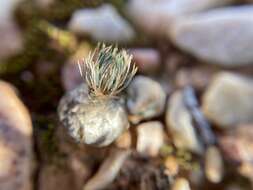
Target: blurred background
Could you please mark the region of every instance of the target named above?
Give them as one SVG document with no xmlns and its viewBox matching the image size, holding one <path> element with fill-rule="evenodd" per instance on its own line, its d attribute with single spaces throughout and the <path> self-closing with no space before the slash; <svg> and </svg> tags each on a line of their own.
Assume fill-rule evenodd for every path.
<svg viewBox="0 0 253 190">
<path fill-rule="evenodd" d="M 227 190 L 253 190 L 253 35 L 253 0 L 73 0 L 1 0 L 0 6 L 0 190 L 41 190 L 122 189 L 161 190 L 165 189 L 180 190 L 216 189 Z M 126 106 L 131 127 L 111 145 L 103 148 L 96 148 L 77 143 L 63 130 L 57 114 L 57 107 L 62 96 L 75 88 L 83 82 L 77 67 L 78 60 L 85 59 L 99 42 L 124 48 L 133 56 L 133 62 L 138 66 L 137 81 L 132 88 L 137 89 L 136 107 Z M 137 114 L 143 110 L 143 115 Z"/>
</svg>

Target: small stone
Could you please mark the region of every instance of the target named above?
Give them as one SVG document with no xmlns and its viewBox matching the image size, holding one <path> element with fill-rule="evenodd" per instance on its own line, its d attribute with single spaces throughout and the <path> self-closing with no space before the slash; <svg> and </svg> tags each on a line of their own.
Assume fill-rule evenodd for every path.
<svg viewBox="0 0 253 190">
<path fill-rule="evenodd" d="M 165 163 L 164 164 L 167 170 L 167 172 L 166 173 L 170 176 L 174 176 L 178 174 L 179 170 L 179 165 L 177 159 L 173 156 L 169 156 L 165 159 Z"/>
<path fill-rule="evenodd" d="M 15 22 L 14 17 L 14 12 L 19 3 L 23 1 L 21 0 L 6 0 L 1 2 L 0 13 L 0 34 L 1 38 L 0 49 L 0 59 L 4 59 L 15 54 L 21 50 L 22 48 L 23 42 L 21 34 L 21 32 Z"/>
<path fill-rule="evenodd" d="M 200 0 L 202 1 L 196 0 L 158 0 L 160 1 L 152 0 L 129 0 L 126 6 L 126 12 L 131 20 L 139 27 L 144 31 L 151 34 L 158 35 L 165 35 L 167 30 L 170 26 L 175 21 L 182 16 L 183 16 L 215 7 L 220 6 L 231 3 L 234 0 Z"/>
<path fill-rule="evenodd" d="M 173 184 L 171 189 L 174 190 L 191 190 L 190 185 L 187 179 L 183 178 L 177 178 Z"/>
<path fill-rule="evenodd" d="M 127 95 L 128 93 L 127 102 L 127 106 L 129 113 L 130 117 L 130 121 L 134 123 L 139 123 L 141 120 L 153 118 L 162 114 L 164 110 L 166 98 L 166 94 L 163 89 L 159 83 L 147 77 L 139 75 L 134 78 L 127 89 Z"/>
<path fill-rule="evenodd" d="M 189 176 L 189 180 L 193 186 L 197 189 L 201 189 L 202 185 L 203 185 L 203 181 L 207 180 L 205 178 L 205 174 L 203 169 L 198 166 L 198 168 L 190 172 Z"/>
<path fill-rule="evenodd" d="M 172 27 L 167 30 L 173 42 L 182 49 L 192 54 L 198 58 L 205 61 L 231 67 L 244 65 L 253 63 L 253 55 L 251 51 L 253 48 L 253 6 L 248 5 L 246 6 L 240 6 L 221 8 L 205 12 L 182 18 L 174 23 Z"/>
<path fill-rule="evenodd" d="M 77 142 L 100 147 L 109 145 L 115 140 L 129 127 L 129 123 L 127 118 L 127 114 L 123 106 L 120 101 L 108 98 L 108 99 L 93 101 L 88 96 L 88 88 L 85 84 L 81 84 L 81 85 L 66 94 L 60 101 L 58 108 L 58 116 L 64 127 L 68 129 L 69 135 L 73 137 Z"/>
<path fill-rule="evenodd" d="M 160 148 L 161 148 L 164 143 L 164 136 L 163 127 L 162 123 L 161 123 L 157 121 L 153 121 L 151 122 L 146 122 L 141 124 L 137 126 L 137 143 L 136 147 L 137 151 L 144 155 L 153 156 L 157 156 L 159 153 Z"/>
<path fill-rule="evenodd" d="M 159 69 L 161 65 L 161 61 L 159 53 L 157 50 L 150 48 L 142 48 L 138 49 L 130 49 L 130 52 L 133 56 L 133 61 L 135 62 L 139 72 L 143 74 L 152 74 L 156 73 Z"/>
<path fill-rule="evenodd" d="M 250 125 L 241 125 L 234 128 L 227 132 L 226 134 L 219 137 L 219 142 L 221 149 L 224 153 L 224 156 L 229 160 L 237 163 L 248 162 L 252 162 L 253 160 L 253 126 L 252 124 Z"/>
<path fill-rule="evenodd" d="M 243 162 L 239 168 L 238 170 L 240 174 L 246 177 L 250 180 L 252 185 L 253 185 L 253 166 L 252 161 L 250 162 Z"/>
<path fill-rule="evenodd" d="M 221 154 L 218 148 L 214 146 L 209 146 L 206 152 L 205 159 L 205 173 L 208 180 L 214 183 L 220 183 L 223 177 L 224 169 L 223 161 L 221 155 Z"/>
<path fill-rule="evenodd" d="M 223 72 L 216 75 L 212 81 L 210 85 L 204 94 L 203 98 L 203 102 L 202 109 L 206 117 L 213 122 L 218 126 L 222 128 L 226 128 L 237 125 L 242 124 L 253 122 L 253 103 L 252 99 L 253 95 L 253 80 L 245 77 L 241 75 L 225 72 Z"/>
<path fill-rule="evenodd" d="M 199 91 L 203 91 L 209 84 L 212 78 L 212 77 L 217 70 L 209 66 L 208 67 L 206 66 L 201 67 L 197 66 L 199 67 L 183 68 L 178 70 L 176 74 L 175 82 L 178 87 L 181 88 L 188 86 L 192 86 L 195 89 Z"/>
<path fill-rule="evenodd" d="M 29 114 L 27 109 L 16 95 L 14 87 L 7 83 L 0 80 L 0 189 L 7 190 L 30 190 L 32 186 L 31 178 L 32 168 L 32 125 L 31 118 Z"/>
<path fill-rule="evenodd" d="M 211 145 L 216 144 L 217 139 L 216 138 L 211 128 L 211 126 L 203 114 L 199 107 L 199 101 L 196 94 L 194 89 L 192 87 L 188 86 L 183 89 L 183 92 L 184 102 L 191 114 L 194 120 L 195 125 L 197 128 L 204 144 L 207 145 Z"/>
<path fill-rule="evenodd" d="M 127 42 L 133 39 L 135 35 L 134 31 L 128 23 L 119 15 L 114 7 L 108 4 L 99 7 L 95 9 L 82 9 L 74 12 L 71 19 L 69 23 L 69 29 L 74 32 L 81 35 L 89 35 L 94 39 L 98 41 L 111 42 Z"/>
<path fill-rule="evenodd" d="M 115 179 L 123 164 L 130 154 L 131 151 L 127 150 L 125 150 L 115 149 L 117 150 L 113 150 L 102 164 L 97 172 L 85 185 L 83 189 L 88 190 L 92 190 L 103 189 L 105 188 Z"/>
<path fill-rule="evenodd" d="M 132 143 L 132 139 L 131 134 L 129 130 L 128 130 L 122 134 L 116 141 L 116 143 L 115 141 L 117 147 L 119 148 L 123 148 L 127 149 L 131 148 Z"/>
<path fill-rule="evenodd" d="M 202 153 L 203 150 L 202 145 L 198 138 L 193 125 L 193 120 L 191 115 L 185 104 L 184 105 L 183 95 L 181 91 L 176 91 L 176 92 L 172 94 L 167 105 L 166 116 L 166 124 L 167 128 L 172 135 L 174 144 L 177 148 L 188 149 L 194 152 L 198 153 Z"/>
<path fill-rule="evenodd" d="M 0 48 L 0 58 L 3 59 L 7 58 L 16 54 L 22 50 L 23 40 L 21 36 L 21 33 L 19 29 L 16 25 L 12 23 L 9 23 L 4 26 L 0 26 L 0 34 L 2 38 Z"/>
</svg>

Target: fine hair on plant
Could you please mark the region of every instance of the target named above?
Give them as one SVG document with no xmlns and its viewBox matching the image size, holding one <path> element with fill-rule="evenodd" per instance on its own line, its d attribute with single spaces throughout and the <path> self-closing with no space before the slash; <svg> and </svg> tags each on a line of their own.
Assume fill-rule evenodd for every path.
<svg viewBox="0 0 253 190">
<path fill-rule="evenodd" d="M 132 55 L 127 54 L 126 50 L 120 50 L 116 47 L 110 46 L 105 46 L 105 44 L 99 44 L 92 53 L 89 54 L 87 58 L 82 60 L 78 62 L 79 70 L 81 75 L 86 82 L 89 88 L 89 95 L 92 97 L 103 98 L 112 97 L 116 97 L 121 91 L 127 87 L 130 82 L 137 71 L 137 67 L 132 62 Z"/>
</svg>

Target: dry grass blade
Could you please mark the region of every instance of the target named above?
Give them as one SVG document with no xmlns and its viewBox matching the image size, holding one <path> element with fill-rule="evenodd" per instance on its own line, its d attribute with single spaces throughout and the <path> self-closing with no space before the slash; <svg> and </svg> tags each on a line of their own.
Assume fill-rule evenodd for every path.
<svg viewBox="0 0 253 190">
<path fill-rule="evenodd" d="M 98 46 L 93 53 L 90 53 L 87 59 L 78 62 L 79 68 L 80 73 L 87 83 L 89 87 L 90 91 L 90 95 L 93 97 L 114 97 L 118 94 L 125 88 L 127 87 L 130 82 L 137 71 L 137 67 L 133 64 L 131 64 L 132 56 L 127 54 L 126 50 L 120 50 L 116 47 L 108 46 L 107 48 L 104 44 Z"/>
</svg>

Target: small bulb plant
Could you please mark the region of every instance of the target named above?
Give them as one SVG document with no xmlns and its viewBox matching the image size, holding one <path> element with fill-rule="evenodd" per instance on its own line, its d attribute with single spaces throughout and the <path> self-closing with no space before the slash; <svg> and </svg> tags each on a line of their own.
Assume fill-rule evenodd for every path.
<svg viewBox="0 0 253 190">
<path fill-rule="evenodd" d="M 110 46 L 107 47 L 103 44 L 97 46 L 93 53 L 90 53 L 86 59 L 78 63 L 80 73 L 84 80 L 84 83 L 63 97 L 60 102 L 58 109 L 58 113 L 60 120 L 67 129 L 68 129 L 69 133 L 76 141 L 91 145 L 100 146 L 106 146 L 110 144 L 126 130 L 129 126 L 128 118 L 122 101 L 122 97 L 120 94 L 129 84 L 136 73 L 137 69 L 135 65 L 131 63 L 132 56 L 127 54 L 126 50 L 120 50 L 116 47 Z"/>
</svg>

